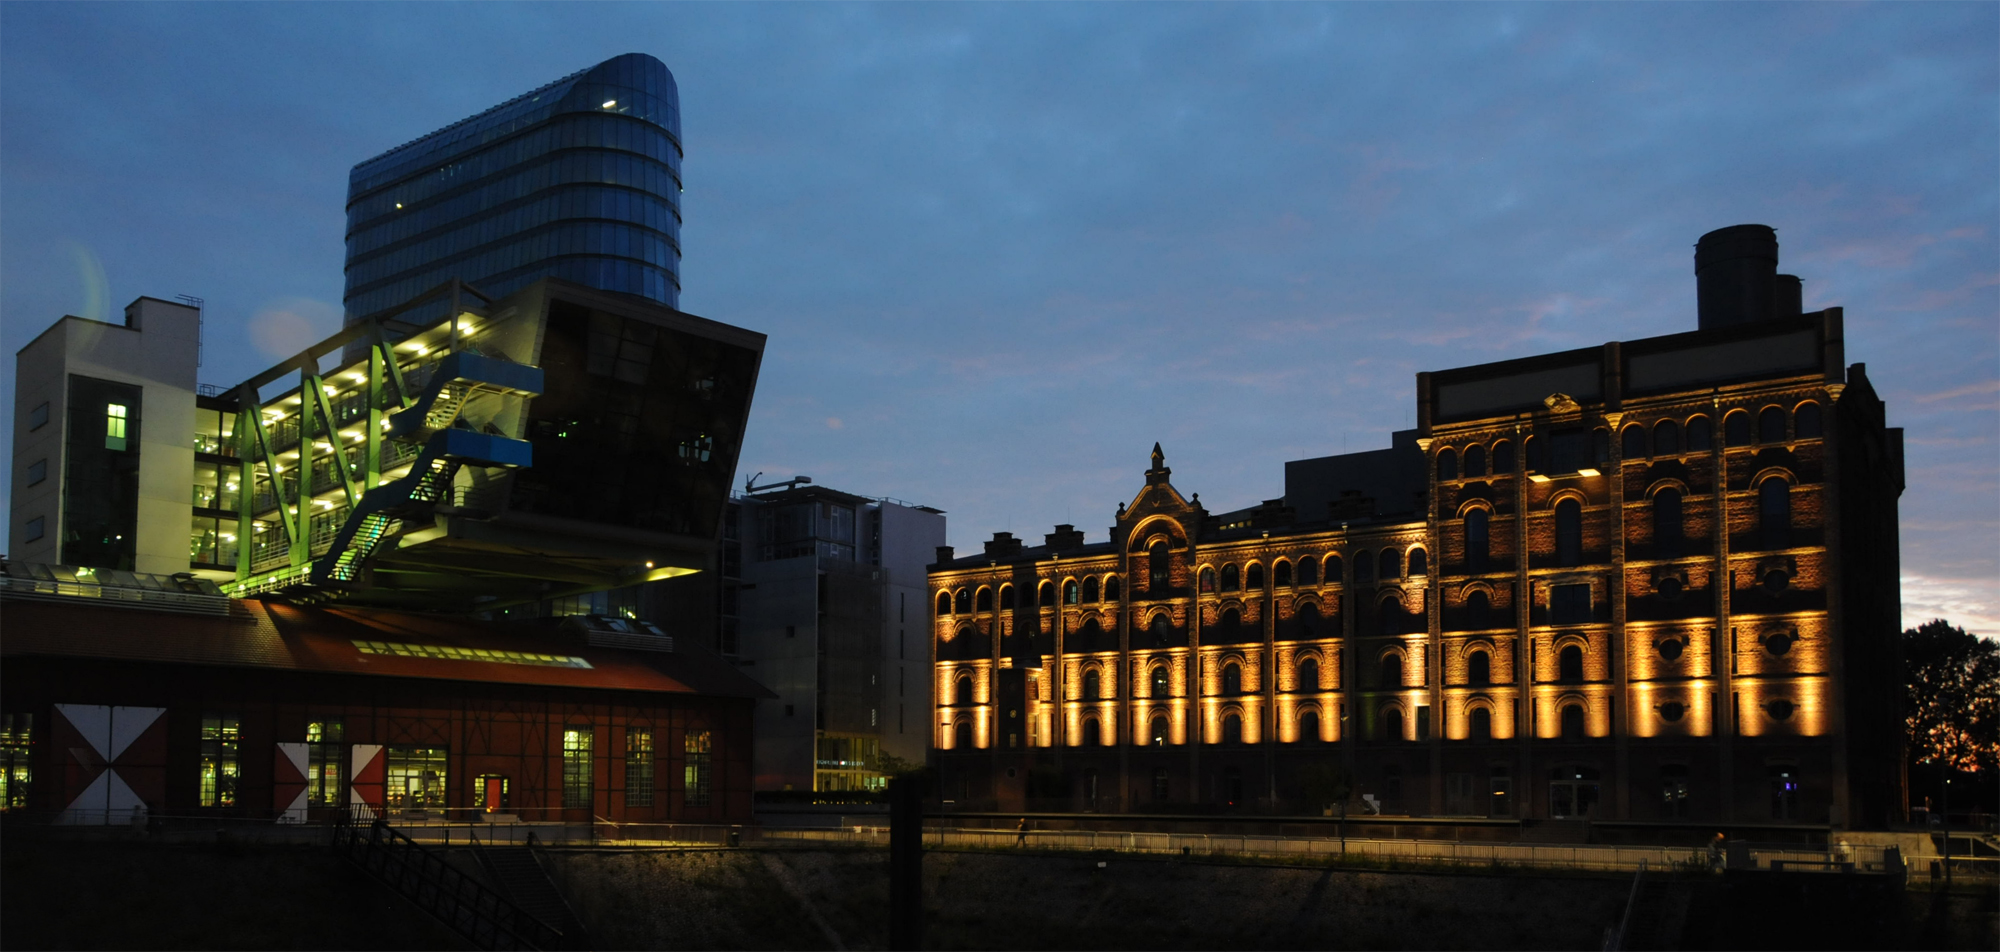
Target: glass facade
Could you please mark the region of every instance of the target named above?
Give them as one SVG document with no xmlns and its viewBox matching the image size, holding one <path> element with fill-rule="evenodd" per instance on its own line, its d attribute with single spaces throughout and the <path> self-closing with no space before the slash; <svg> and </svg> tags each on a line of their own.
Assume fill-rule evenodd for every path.
<svg viewBox="0 0 2000 952">
<path fill-rule="evenodd" d="M 132 570 L 136 556 L 141 412 L 139 386 L 74 375 L 69 378 L 70 430 L 67 443 L 61 563 L 69 565 Z"/>
<path fill-rule="evenodd" d="M 497 298 L 548 276 L 677 306 L 682 148 L 676 83 L 664 64 L 645 54 L 626 53 L 356 165 L 351 174 L 348 207 L 345 309 L 350 321 L 397 305 L 455 276 Z"/>
</svg>

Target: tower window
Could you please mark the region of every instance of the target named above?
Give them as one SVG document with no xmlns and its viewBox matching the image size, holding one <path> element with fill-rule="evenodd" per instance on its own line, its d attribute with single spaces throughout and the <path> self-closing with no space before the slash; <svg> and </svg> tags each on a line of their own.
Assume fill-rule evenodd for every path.
<svg viewBox="0 0 2000 952">
<path fill-rule="evenodd" d="M 1555 510 L 1556 560 L 1558 566 L 1568 567 L 1582 564 L 1582 532 L 1581 505 L 1574 498 L 1567 498 L 1558 503 Z"/>
<path fill-rule="evenodd" d="M 106 449 L 121 451 L 126 449 L 128 410 L 127 406 L 113 403 L 106 406 Z"/>
</svg>

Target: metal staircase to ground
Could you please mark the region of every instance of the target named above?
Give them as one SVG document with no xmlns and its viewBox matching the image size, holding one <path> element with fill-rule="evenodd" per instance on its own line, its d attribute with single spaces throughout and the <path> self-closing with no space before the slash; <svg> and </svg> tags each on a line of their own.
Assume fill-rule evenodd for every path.
<svg viewBox="0 0 2000 952">
<path fill-rule="evenodd" d="M 586 949 L 590 945 L 587 932 L 551 876 L 536 848 L 535 834 L 530 832 L 527 846 L 497 846 L 475 841 L 475 850 L 482 866 L 499 891 L 516 906 L 562 933 L 565 949 Z"/>
<path fill-rule="evenodd" d="M 553 950 L 571 948 L 563 933 L 445 860 L 440 854 L 417 843 L 379 819 L 366 827 L 342 821 L 333 828 L 333 849 L 361 869 L 432 916 L 481 950 Z"/>
</svg>

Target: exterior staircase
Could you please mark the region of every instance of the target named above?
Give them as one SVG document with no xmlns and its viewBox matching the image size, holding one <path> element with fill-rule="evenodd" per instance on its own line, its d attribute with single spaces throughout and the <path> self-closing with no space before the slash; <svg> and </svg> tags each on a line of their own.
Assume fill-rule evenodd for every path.
<svg viewBox="0 0 2000 952">
<path fill-rule="evenodd" d="M 568 948 L 564 934 L 426 848 L 379 820 L 363 827 L 344 820 L 333 827 L 333 849 L 385 885 L 412 902 L 480 950 L 552 950 Z"/>
<path fill-rule="evenodd" d="M 514 905 L 560 932 L 565 940 L 562 948 L 579 950 L 590 948 L 587 932 L 558 887 L 539 853 L 537 839 L 531 831 L 526 846 L 499 846 L 482 844 L 475 840 L 475 851 L 482 867 L 500 892 Z"/>
</svg>

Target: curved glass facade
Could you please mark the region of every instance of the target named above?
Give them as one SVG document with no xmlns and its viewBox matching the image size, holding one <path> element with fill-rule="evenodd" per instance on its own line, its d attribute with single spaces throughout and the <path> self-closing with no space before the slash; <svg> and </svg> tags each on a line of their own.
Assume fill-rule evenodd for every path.
<svg viewBox="0 0 2000 952">
<path fill-rule="evenodd" d="M 497 298 L 551 275 L 599 289 L 638 295 L 671 306 L 677 306 L 682 148 L 676 83 L 665 65 L 645 54 L 626 53 L 356 165 L 349 178 L 345 307 L 349 322 L 391 307 L 456 276 Z"/>
</svg>

